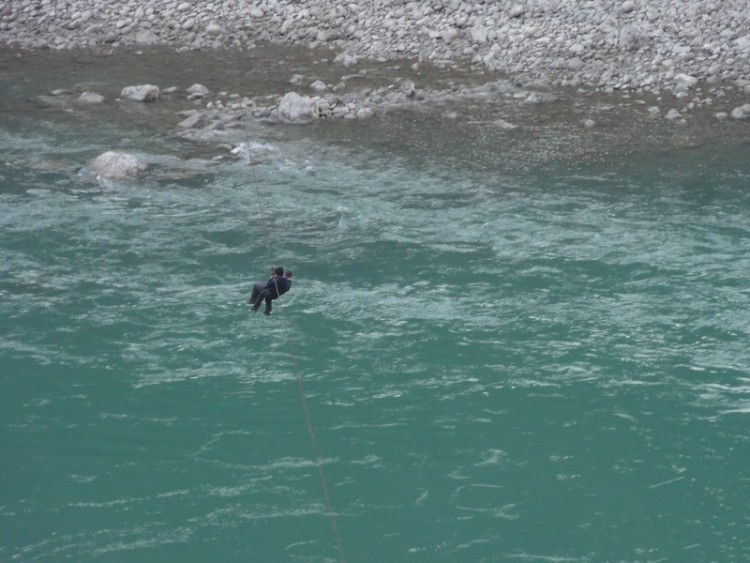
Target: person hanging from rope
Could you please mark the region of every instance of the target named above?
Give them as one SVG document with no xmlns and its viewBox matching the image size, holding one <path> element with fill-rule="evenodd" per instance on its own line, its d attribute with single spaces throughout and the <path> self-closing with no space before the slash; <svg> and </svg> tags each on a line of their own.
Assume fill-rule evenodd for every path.
<svg viewBox="0 0 750 563">
<path fill-rule="evenodd" d="M 252 311 L 256 312 L 264 300 L 266 304 L 264 312 L 267 316 L 271 314 L 272 306 L 272 301 L 285 293 L 291 288 L 292 282 L 292 270 L 284 271 L 283 267 L 279 266 L 274 269 L 272 277 L 264 284 L 260 283 L 254 284 L 253 290 L 250 298 L 247 303 L 252 305 Z"/>
</svg>

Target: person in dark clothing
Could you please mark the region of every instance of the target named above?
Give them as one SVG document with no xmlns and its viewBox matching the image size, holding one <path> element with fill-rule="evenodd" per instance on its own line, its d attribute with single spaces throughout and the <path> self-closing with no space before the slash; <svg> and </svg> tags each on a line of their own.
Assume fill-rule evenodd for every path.
<svg viewBox="0 0 750 563">
<path fill-rule="evenodd" d="M 270 316 L 272 308 L 272 301 L 285 293 L 290 289 L 292 281 L 292 272 L 288 269 L 285 274 L 283 267 L 276 267 L 273 274 L 266 284 L 255 284 L 253 290 L 252 294 L 248 302 L 252 307 L 253 312 L 257 311 L 263 301 L 267 304 L 263 313 Z"/>
</svg>

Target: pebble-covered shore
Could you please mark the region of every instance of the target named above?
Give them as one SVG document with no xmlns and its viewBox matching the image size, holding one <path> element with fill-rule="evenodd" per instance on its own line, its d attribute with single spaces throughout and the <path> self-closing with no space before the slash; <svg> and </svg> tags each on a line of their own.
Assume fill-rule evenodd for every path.
<svg viewBox="0 0 750 563">
<path fill-rule="evenodd" d="M 177 49 L 251 48 L 260 42 L 298 44 L 328 48 L 337 52 L 336 62 L 348 66 L 361 58 L 386 60 L 396 58 L 445 64 L 455 60 L 469 61 L 475 68 L 502 72 L 521 80 L 543 82 L 554 88 L 568 86 L 607 91 L 624 90 L 655 93 L 666 91 L 685 97 L 697 83 L 739 89 L 741 94 L 750 95 L 750 5 L 746 0 L 513 0 L 355 0 L 335 2 L 325 0 L 225 0 L 194 2 L 181 0 L 16 0 L 0 4 L 0 43 L 11 47 L 65 49 L 90 46 L 172 45 Z"/>
</svg>

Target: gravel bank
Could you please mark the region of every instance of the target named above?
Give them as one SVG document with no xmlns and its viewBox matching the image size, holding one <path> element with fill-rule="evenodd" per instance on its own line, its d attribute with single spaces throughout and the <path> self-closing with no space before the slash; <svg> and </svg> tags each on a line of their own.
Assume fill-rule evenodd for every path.
<svg viewBox="0 0 750 563">
<path fill-rule="evenodd" d="M 0 4 L 0 43 L 13 47 L 64 49 L 108 45 L 113 47 L 164 44 L 180 49 L 233 48 L 250 49 L 260 43 L 299 44 L 332 49 L 337 53 L 336 62 L 347 67 L 360 59 L 410 59 L 446 65 L 455 60 L 468 61 L 478 70 L 500 71 L 519 81 L 544 83 L 552 87 L 576 87 L 602 91 L 623 90 L 658 94 L 664 90 L 685 97 L 697 83 L 738 89 L 742 95 L 750 95 L 750 4 L 745 0 L 537 0 L 488 1 L 478 0 L 358 0 L 336 3 L 325 0 L 225 0 L 198 2 L 171 0 L 16 0 Z"/>
</svg>

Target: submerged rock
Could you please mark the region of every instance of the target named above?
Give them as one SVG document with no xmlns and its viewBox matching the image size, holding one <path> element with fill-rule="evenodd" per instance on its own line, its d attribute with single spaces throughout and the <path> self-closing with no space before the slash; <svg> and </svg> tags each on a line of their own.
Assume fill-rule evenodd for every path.
<svg viewBox="0 0 750 563">
<path fill-rule="evenodd" d="M 185 129 L 202 127 L 207 125 L 207 120 L 203 113 L 196 111 L 191 113 L 185 119 L 178 123 L 178 127 Z"/>
<path fill-rule="evenodd" d="M 493 122 L 494 125 L 503 130 L 514 130 L 518 128 L 518 125 L 514 124 L 503 119 L 498 119 Z"/>
<path fill-rule="evenodd" d="M 141 163 L 136 157 L 127 153 L 114 151 L 107 151 L 90 161 L 89 167 L 92 172 L 104 178 L 111 179 L 124 179 L 133 177 L 146 169 L 145 164 Z"/>
<path fill-rule="evenodd" d="M 78 98 L 78 102 L 84 104 L 101 104 L 104 100 L 104 96 L 94 92 L 84 91 Z"/>
<path fill-rule="evenodd" d="M 67 96 L 61 96 L 41 95 L 33 98 L 33 101 L 37 104 L 42 107 L 55 108 L 63 108 L 67 106 L 68 102 Z"/>
<path fill-rule="evenodd" d="M 673 108 L 669 110 L 665 116 L 665 119 L 670 120 L 679 120 L 683 119 L 681 114 L 678 110 Z"/>
</svg>

